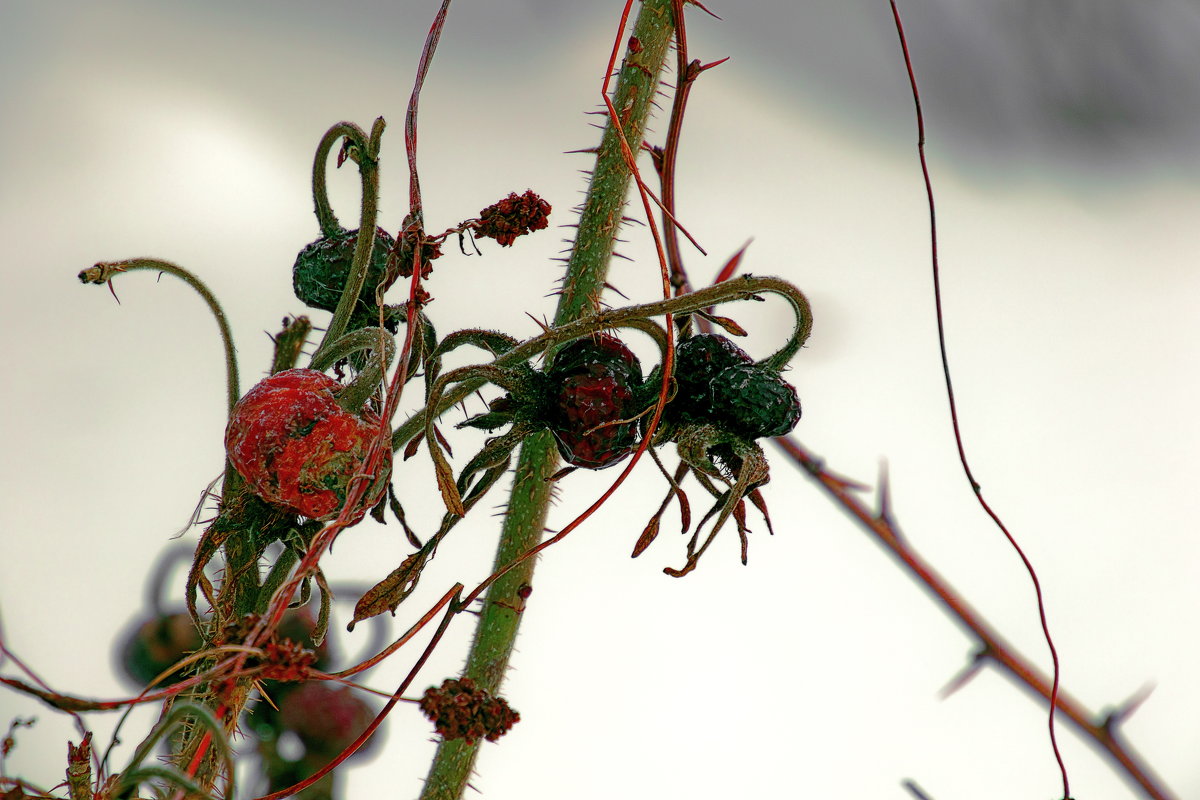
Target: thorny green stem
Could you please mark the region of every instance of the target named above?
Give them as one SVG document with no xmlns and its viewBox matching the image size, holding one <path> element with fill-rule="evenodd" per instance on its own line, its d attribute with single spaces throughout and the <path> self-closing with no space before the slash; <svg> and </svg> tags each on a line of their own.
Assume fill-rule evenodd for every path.
<svg viewBox="0 0 1200 800">
<path fill-rule="evenodd" d="M 374 122 L 369 140 L 361 129 L 351 123 L 338 123 L 322 141 L 322 146 L 334 131 L 350 141 L 348 155 L 359 167 L 362 189 L 360 225 L 351 270 L 337 307 L 323 339 L 314 355 L 314 359 L 345 332 L 362 291 L 374 247 L 379 194 L 379 171 L 378 160 L 382 135 L 385 125 L 383 118 L 377 118 Z"/>
<path fill-rule="evenodd" d="M 606 125 L 567 269 L 554 325 L 569 324 L 593 314 L 604 284 L 631 177 L 613 121 Z M 669 0 L 645 0 L 635 21 L 632 40 L 639 45 L 627 51 L 614 98 L 630 150 L 638 153 L 661 71 L 674 29 Z M 555 470 L 559 459 L 552 437 L 544 431 L 527 439 L 521 450 L 494 568 L 499 571 L 540 542 L 545 525 L 553 487 L 547 479 Z M 497 692 L 507 668 L 524 604 L 518 592 L 532 585 L 533 559 L 527 559 L 495 581 L 488 590 L 465 672 L 487 691 Z M 441 742 L 422 793 L 423 800 L 457 800 L 463 796 L 480 744 L 467 745 L 461 741 Z"/>
<path fill-rule="evenodd" d="M 82 283 L 107 284 L 118 274 L 136 270 L 151 270 L 171 274 L 183 280 L 199 294 L 208 305 L 218 325 L 225 352 L 227 383 L 227 402 L 230 412 L 240 397 L 237 360 L 230 326 L 221 305 L 203 282 L 189 271 L 173 263 L 153 258 L 136 258 L 115 262 L 100 262 L 93 267 L 80 272 L 78 277 Z"/>
</svg>

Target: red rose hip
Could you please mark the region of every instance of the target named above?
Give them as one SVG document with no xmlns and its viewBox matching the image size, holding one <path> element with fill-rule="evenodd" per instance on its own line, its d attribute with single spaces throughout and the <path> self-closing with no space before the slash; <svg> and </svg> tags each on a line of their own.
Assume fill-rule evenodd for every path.
<svg viewBox="0 0 1200 800">
<path fill-rule="evenodd" d="M 234 407 L 225 435 L 226 452 L 232 465 L 262 499 L 314 519 L 332 518 L 342 508 L 350 481 L 364 471 L 366 455 L 379 430 L 380 418 L 365 405 L 356 415 L 339 407 L 335 394 L 344 387 L 324 373 L 308 369 L 290 369 L 267 377 L 251 389 Z M 385 447 L 379 475 L 368 494 L 366 505 L 372 505 L 382 493 L 391 467 L 391 450 Z"/>
</svg>

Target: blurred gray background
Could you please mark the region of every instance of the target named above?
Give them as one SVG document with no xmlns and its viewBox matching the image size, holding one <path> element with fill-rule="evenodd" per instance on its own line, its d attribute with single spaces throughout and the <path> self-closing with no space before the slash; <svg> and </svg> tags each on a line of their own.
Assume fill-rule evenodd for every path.
<svg viewBox="0 0 1200 800">
<path fill-rule="evenodd" d="M 178 281 L 138 273 L 117 282 L 118 305 L 103 288 L 79 286 L 75 274 L 96 261 L 154 254 L 197 271 L 225 304 L 238 339 L 244 390 L 264 373 L 280 318 L 303 310 L 289 288 L 294 253 L 317 236 L 309 189 L 312 149 L 333 122 L 386 116 L 382 224 L 395 231 L 407 208 L 401 121 L 434 2 L 0 2 L 0 241 L 4 242 L 0 333 L 10 352 L 0 424 L 0 611 L 6 643 L 55 688 L 93 697 L 127 696 L 112 661 L 112 640 L 144 612 L 146 576 L 222 465 L 223 367 L 214 326 L 201 302 Z M 1133 3 L 915 0 L 901 3 L 924 103 L 939 213 L 947 330 L 967 445 L 980 481 L 1039 569 L 1068 689 L 1098 713 L 1153 684 L 1154 693 L 1123 730 L 1181 797 L 1200 795 L 1196 622 L 1200 599 L 1196 452 L 1200 449 L 1197 307 L 1200 10 L 1183 0 Z M 486 745 L 475 784 L 488 797 L 906 797 L 900 781 L 914 778 L 935 798 L 1053 797 L 1059 789 L 1042 707 L 990 669 L 945 702 L 937 694 L 967 661 L 973 644 L 799 473 L 773 454 L 773 538 L 756 524 L 746 568 L 727 532 L 690 577 L 674 581 L 659 570 L 683 562 L 671 515 L 656 545 L 634 562 L 627 553 L 666 488 L 649 463 L 593 520 L 543 557 L 506 693 L 524 719 L 499 745 Z M 712 255 L 687 254 L 693 281 L 702 285 L 748 240 L 744 270 L 792 279 L 814 302 L 816 330 L 790 371 L 806 408 L 796 435 L 840 473 L 873 484 L 886 464 L 895 516 L 913 544 L 1023 651 L 1048 667 L 1029 583 L 1017 558 L 975 505 L 955 458 L 937 356 L 929 270 L 927 218 L 908 83 L 886 2 L 710 3 L 723 22 L 690 11 L 692 57 L 730 62 L 704 75 L 693 94 L 681 155 L 679 215 Z M 587 157 L 562 153 L 594 144 L 592 118 L 620 4 L 456 0 L 422 99 L 420 167 L 429 229 L 456 224 L 508 192 L 533 188 L 554 204 L 553 224 L 570 224 Z M 482 325 L 529 337 L 551 305 L 564 229 L 552 228 L 503 251 L 486 241 L 482 259 L 448 251 L 428 285 L 439 331 Z M 390 716 L 387 748 L 349 773 L 350 795 L 415 797 L 433 748 L 428 723 L 407 705 Z M 400 632 L 454 581 L 480 581 L 490 564 L 496 522 L 481 507 L 445 547 L 392 626 Z M 0 718 L 37 715 L 37 726 L 19 731 L 6 771 L 51 787 L 61 778 L 70 726 L 50 710 L 2 692 Z M 399 528 L 364 525 L 343 536 L 326 564 L 335 582 L 373 584 L 407 553 Z M 1066 731 L 1060 737 L 1078 798 L 1137 796 L 1084 743 Z M 658 276 L 644 228 L 632 226 L 611 282 L 636 302 L 653 298 Z M 427 533 L 439 513 L 433 474 L 424 456 L 397 467 L 396 486 L 413 520 Z M 765 355 L 788 333 L 787 311 L 772 304 L 725 308 L 751 331 L 746 349 Z M 564 526 L 616 477 L 608 472 L 568 477 L 550 524 Z M 458 671 L 470 629 L 463 619 L 418 680 L 418 690 Z M 334 205 L 349 225 L 356 216 L 357 178 L 347 171 L 333 176 Z M 371 675 L 372 687 L 390 692 L 416 657 L 413 650 Z M 114 763 L 123 764 L 154 713 L 143 709 L 126 727 Z M 106 743 L 115 717 L 94 715 L 97 741 Z M 362 646 L 359 634 L 341 637 L 343 653 Z M 481 442 L 463 437 L 458 459 Z"/>
</svg>

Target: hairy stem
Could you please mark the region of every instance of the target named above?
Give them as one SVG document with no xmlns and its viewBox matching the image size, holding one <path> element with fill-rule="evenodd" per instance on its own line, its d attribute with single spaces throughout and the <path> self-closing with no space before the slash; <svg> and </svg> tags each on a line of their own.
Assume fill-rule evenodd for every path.
<svg viewBox="0 0 1200 800">
<path fill-rule="evenodd" d="M 232 410 L 240 396 L 236 352 L 229 323 L 219 302 L 203 282 L 189 271 L 173 263 L 153 258 L 137 258 L 116 262 L 102 262 L 79 273 L 79 278 L 82 283 L 107 284 L 118 274 L 136 270 L 151 270 L 171 274 L 183 280 L 201 296 L 209 307 L 218 325 L 224 348 L 226 364 L 228 409 Z"/>
<path fill-rule="evenodd" d="M 595 314 L 597 299 L 602 292 L 631 177 L 612 120 L 606 126 L 567 270 L 555 318 L 556 326 Z M 639 44 L 627 52 L 613 101 L 630 148 L 638 153 L 673 29 L 669 0 L 645 0 L 635 23 L 632 40 Z M 551 435 L 543 432 L 529 438 L 522 447 L 495 564 L 497 571 L 540 542 L 552 491 L 547 478 L 557 469 L 558 457 Z M 464 674 L 485 689 L 496 693 L 506 671 L 520 621 L 520 590 L 532 586 L 533 559 L 528 559 L 490 585 Z M 440 744 L 422 794 L 424 800 L 456 800 L 463 796 L 480 744 L 469 746 L 458 740 Z"/>
<path fill-rule="evenodd" d="M 335 131 L 346 137 L 350 142 L 347 153 L 359 166 L 362 188 L 361 215 L 352 267 L 333 317 L 313 359 L 319 356 L 346 331 L 364 284 L 375 241 L 379 193 L 379 168 L 378 161 L 381 139 L 385 124 L 383 118 L 376 118 L 369 138 L 358 128 L 349 123 L 341 123 L 333 128 L 322 142 L 322 146 Z"/>
</svg>

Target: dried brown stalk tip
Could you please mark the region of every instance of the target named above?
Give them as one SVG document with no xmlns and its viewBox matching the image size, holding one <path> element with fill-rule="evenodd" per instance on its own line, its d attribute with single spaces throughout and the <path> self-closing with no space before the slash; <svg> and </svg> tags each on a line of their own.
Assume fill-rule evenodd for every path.
<svg viewBox="0 0 1200 800">
<path fill-rule="evenodd" d="M 468 678 L 458 679 L 446 679 L 440 688 L 429 687 L 419 704 L 422 711 L 435 725 L 435 730 L 447 740 L 462 739 L 469 745 L 473 745 L 481 738 L 495 742 L 520 720 L 520 714 L 512 709 L 505 700 L 477 687 L 474 681 Z"/>
<path fill-rule="evenodd" d="M 507 197 L 481 211 L 479 221 L 474 227 L 475 235 L 494 239 L 504 246 L 511 246 L 518 237 L 536 230 L 545 229 L 548 225 L 548 217 L 552 209 L 551 205 L 531 190 L 526 190 L 522 195 L 511 193 Z"/>
</svg>

